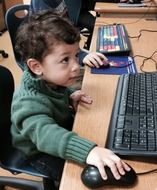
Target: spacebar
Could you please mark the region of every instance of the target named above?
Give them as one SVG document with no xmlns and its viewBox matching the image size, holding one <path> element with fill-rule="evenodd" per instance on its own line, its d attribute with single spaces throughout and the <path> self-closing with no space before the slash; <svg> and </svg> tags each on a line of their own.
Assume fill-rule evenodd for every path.
<svg viewBox="0 0 157 190">
<path fill-rule="evenodd" d="M 115 144 L 114 147 L 116 149 L 121 150 L 119 149 L 124 150 L 129 150 L 130 149 L 130 145 L 128 144 Z"/>
</svg>

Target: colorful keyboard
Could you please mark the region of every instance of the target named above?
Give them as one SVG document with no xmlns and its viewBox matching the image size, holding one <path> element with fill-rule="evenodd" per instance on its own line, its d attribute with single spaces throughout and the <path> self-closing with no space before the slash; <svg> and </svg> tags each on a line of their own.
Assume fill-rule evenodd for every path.
<svg viewBox="0 0 157 190">
<path fill-rule="evenodd" d="M 105 25 L 101 26 L 98 28 L 97 45 L 97 51 L 106 54 L 129 55 L 131 50 L 130 42 L 128 36 L 127 32 L 124 25 L 122 24 L 113 24 L 109 25 Z"/>
</svg>

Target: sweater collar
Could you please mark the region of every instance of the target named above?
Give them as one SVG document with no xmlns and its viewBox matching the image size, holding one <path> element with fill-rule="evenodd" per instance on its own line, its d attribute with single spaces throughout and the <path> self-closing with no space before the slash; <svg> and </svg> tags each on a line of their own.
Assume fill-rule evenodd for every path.
<svg viewBox="0 0 157 190">
<path fill-rule="evenodd" d="M 52 93 L 52 91 L 55 92 L 55 91 L 57 92 L 61 92 L 63 93 L 66 89 L 66 87 L 61 86 L 53 87 L 47 84 L 46 81 L 43 80 L 43 79 L 36 77 L 35 76 L 35 75 L 28 70 L 25 70 L 23 74 L 22 83 L 23 86 L 24 84 L 24 88 L 28 90 L 33 89 L 37 91 L 40 91 L 42 94 L 42 92 L 46 94 Z"/>
</svg>

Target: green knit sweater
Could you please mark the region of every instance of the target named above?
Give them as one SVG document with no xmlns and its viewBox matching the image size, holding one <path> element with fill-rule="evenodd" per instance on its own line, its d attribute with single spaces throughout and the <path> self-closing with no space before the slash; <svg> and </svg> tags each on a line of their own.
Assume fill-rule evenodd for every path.
<svg viewBox="0 0 157 190">
<path fill-rule="evenodd" d="M 69 88 L 61 87 L 53 88 L 48 86 L 45 81 L 36 78 L 28 71 L 24 71 L 20 87 L 15 90 L 12 103 L 11 115 L 12 125 L 11 130 L 13 142 L 13 145 L 24 152 L 27 156 L 31 156 L 40 152 L 48 153 L 48 154 L 57 156 L 66 159 L 74 160 L 81 163 L 84 163 L 90 150 L 96 145 L 92 142 L 79 136 L 75 133 L 71 131 L 73 122 L 73 111 L 69 108 L 70 102 L 69 96 L 71 92 Z"/>
</svg>

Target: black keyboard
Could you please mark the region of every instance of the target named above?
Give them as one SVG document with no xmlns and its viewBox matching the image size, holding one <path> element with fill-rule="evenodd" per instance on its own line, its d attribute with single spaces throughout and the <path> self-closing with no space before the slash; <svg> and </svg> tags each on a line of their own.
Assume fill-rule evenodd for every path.
<svg viewBox="0 0 157 190">
<path fill-rule="evenodd" d="M 121 75 L 118 82 L 115 100 L 113 107 L 109 128 L 107 138 L 106 147 L 112 150 L 116 153 L 120 155 L 124 155 L 149 156 L 157 156 L 157 73 L 156 72 L 152 73 L 142 73 Z"/>
</svg>

